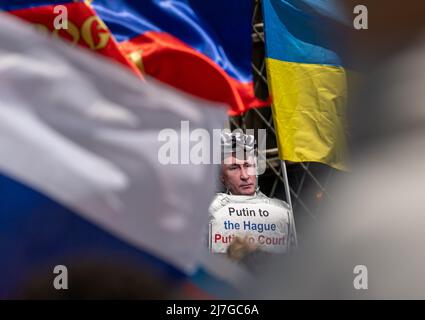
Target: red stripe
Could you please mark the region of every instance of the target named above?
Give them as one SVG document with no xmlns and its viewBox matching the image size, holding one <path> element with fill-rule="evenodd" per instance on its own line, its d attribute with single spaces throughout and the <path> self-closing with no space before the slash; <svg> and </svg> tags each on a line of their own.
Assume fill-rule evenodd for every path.
<svg viewBox="0 0 425 320">
<path fill-rule="evenodd" d="M 199 97 L 216 102 L 222 102 L 229 106 L 229 115 L 238 115 L 252 108 L 268 105 L 270 101 L 261 101 L 255 97 L 252 82 L 247 83 L 243 83 L 230 76 L 213 61 L 208 57 L 190 47 L 178 39 L 166 33 L 160 32 L 147 32 L 128 41 L 120 43 L 121 49 L 127 54 L 137 51 L 142 51 L 143 66 L 146 73 L 172 86 Z"/>
<path fill-rule="evenodd" d="M 110 58 L 122 64 L 131 69 L 131 71 L 141 78 L 144 77 L 138 68 L 121 52 L 116 41 L 108 29 L 106 29 L 100 22 L 100 18 L 93 18 L 98 16 L 92 8 L 83 2 L 76 3 L 62 4 L 67 8 L 68 14 L 68 30 L 55 30 L 54 25 L 54 21 L 58 14 L 54 12 L 54 5 L 43 6 L 26 9 L 15 10 L 7 12 L 13 15 L 33 24 L 38 25 L 63 39 L 65 39 L 79 45 L 79 46 L 88 48 L 102 55 Z"/>
<path fill-rule="evenodd" d="M 180 297 L 184 299 L 203 300 L 217 300 L 218 298 L 209 294 L 188 280 L 188 281 L 184 282 L 179 289 L 178 293 Z"/>
</svg>

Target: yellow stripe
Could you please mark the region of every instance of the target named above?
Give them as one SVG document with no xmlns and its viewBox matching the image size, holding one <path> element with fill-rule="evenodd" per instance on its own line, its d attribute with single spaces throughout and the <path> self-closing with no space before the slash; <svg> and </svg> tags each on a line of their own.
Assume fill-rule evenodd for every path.
<svg viewBox="0 0 425 320">
<path fill-rule="evenodd" d="M 346 158 L 345 121 L 345 109 L 347 93 L 346 82 L 346 73 L 344 68 L 320 65 L 294 63 L 268 58 L 267 65 L 269 88 L 273 98 L 273 114 L 278 142 L 279 154 L 281 159 L 297 162 L 320 162 L 341 170 L 347 170 Z"/>
</svg>

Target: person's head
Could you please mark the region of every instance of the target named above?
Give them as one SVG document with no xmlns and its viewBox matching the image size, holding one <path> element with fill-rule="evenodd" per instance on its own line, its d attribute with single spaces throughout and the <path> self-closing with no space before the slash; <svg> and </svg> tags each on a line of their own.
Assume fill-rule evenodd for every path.
<svg viewBox="0 0 425 320">
<path fill-rule="evenodd" d="M 227 191 L 234 195 L 251 195 L 255 194 L 257 186 L 256 164 L 255 151 L 255 140 L 253 136 L 250 136 L 239 133 L 225 133 L 222 135 L 223 159 L 221 167 L 221 174 L 220 179 Z"/>
<path fill-rule="evenodd" d="M 232 153 L 225 156 L 222 166 L 221 171 L 221 181 L 226 188 L 231 194 L 236 195 L 253 195 L 256 190 L 257 181 L 255 164 L 255 160 L 253 156 L 249 156 L 244 159 L 237 158 L 236 153 Z"/>
</svg>

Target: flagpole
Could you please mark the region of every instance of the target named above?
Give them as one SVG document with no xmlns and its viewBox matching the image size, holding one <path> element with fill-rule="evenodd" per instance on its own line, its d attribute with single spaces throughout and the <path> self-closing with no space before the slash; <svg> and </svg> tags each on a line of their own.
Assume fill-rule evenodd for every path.
<svg viewBox="0 0 425 320">
<path fill-rule="evenodd" d="M 295 248 L 298 244 L 296 230 L 295 226 L 295 222 L 293 214 L 293 209 L 290 191 L 289 182 L 287 172 L 286 164 L 284 160 L 281 160 L 281 165 L 283 178 L 286 197 L 287 202 L 290 208 L 289 213 L 290 211 L 290 228 L 289 232 L 293 237 L 293 241 Z M 288 248 L 290 249 L 290 242 Z M 288 239 L 291 241 L 291 238 Z"/>
</svg>

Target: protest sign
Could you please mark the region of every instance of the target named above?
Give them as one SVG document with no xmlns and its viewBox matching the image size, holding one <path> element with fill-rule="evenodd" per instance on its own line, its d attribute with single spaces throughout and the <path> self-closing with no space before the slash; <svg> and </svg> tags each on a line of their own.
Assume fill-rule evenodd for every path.
<svg viewBox="0 0 425 320">
<path fill-rule="evenodd" d="M 214 212 L 210 222 L 209 239 L 210 251 L 216 253 L 225 253 L 228 247 L 236 237 L 246 239 L 250 243 L 257 246 L 260 250 L 269 252 L 280 253 L 285 253 L 288 247 L 289 215 L 288 209 L 276 205 L 263 203 L 258 204 L 231 203 Z"/>
</svg>

